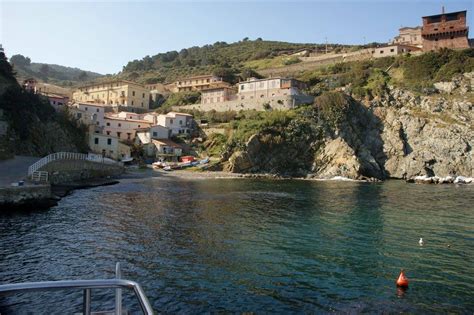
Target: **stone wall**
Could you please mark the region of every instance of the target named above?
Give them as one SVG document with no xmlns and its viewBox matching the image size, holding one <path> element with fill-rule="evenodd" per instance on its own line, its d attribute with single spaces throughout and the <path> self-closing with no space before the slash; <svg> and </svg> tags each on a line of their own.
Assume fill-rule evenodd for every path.
<svg viewBox="0 0 474 315">
<path fill-rule="evenodd" d="M 124 168 L 118 165 L 106 164 L 81 160 L 59 160 L 50 163 L 39 169 L 42 171 L 47 171 L 49 174 L 49 182 L 54 185 L 87 179 L 121 175 L 124 171 Z"/>
<path fill-rule="evenodd" d="M 255 99 L 248 100 L 248 99 L 214 103 L 202 104 L 196 104 L 181 106 L 174 106 L 173 109 L 177 111 L 182 110 L 192 110 L 209 111 L 213 110 L 221 112 L 226 111 L 254 110 L 263 111 L 271 109 L 276 110 L 286 110 L 294 108 L 301 104 L 313 102 L 313 97 L 309 96 L 297 95 L 299 96 L 290 96 L 269 98 Z M 267 107 L 269 104 L 270 108 Z"/>
</svg>

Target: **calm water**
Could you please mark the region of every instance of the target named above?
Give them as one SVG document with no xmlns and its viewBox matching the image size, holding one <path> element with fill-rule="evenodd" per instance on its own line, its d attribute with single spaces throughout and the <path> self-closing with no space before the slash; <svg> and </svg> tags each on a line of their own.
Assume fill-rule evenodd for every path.
<svg viewBox="0 0 474 315">
<path fill-rule="evenodd" d="M 141 283 L 156 311 L 168 313 L 235 312 L 278 313 L 349 312 L 445 312 L 472 313 L 474 309 L 474 186 L 434 186 L 388 182 L 381 184 L 330 182 L 245 180 L 190 180 L 166 178 L 126 179 L 118 185 L 78 191 L 62 200 L 58 206 L 43 212 L 0 216 L 0 283 L 21 281 L 106 278 L 113 277 L 115 261 L 122 261 L 125 277 Z M 33 313 L 80 312 L 81 294 L 74 292 L 65 294 L 51 293 L 44 295 L 24 294 L 0 299 L 0 313 L 17 313 L 19 308 Z M 401 268 L 405 268 L 411 283 L 407 292 L 397 291 L 394 283 Z M 94 305 L 111 308 L 113 303 L 104 303 L 109 292 L 94 291 Z M 417 245 L 420 237 L 426 239 L 424 248 Z"/>
</svg>

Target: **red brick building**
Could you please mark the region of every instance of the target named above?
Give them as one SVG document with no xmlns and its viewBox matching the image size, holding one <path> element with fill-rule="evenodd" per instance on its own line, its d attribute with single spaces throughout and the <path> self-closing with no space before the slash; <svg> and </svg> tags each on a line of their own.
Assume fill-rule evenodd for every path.
<svg viewBox="0 0 474 315">
<path fill-rule="evenodd" d="M 448 13 L 444 13 L 444 8 L 442 14 L 422 17 L 423 21 L 422 33 L 421 33 L 423 40 L 423 51 L 427 51 L 436 50 L 441 48 L 460 49 L 469 48 L 468 33 L 468 28 L 466 24 L 466 17 L 467 11 L 461 11 Z"/>
</svg>

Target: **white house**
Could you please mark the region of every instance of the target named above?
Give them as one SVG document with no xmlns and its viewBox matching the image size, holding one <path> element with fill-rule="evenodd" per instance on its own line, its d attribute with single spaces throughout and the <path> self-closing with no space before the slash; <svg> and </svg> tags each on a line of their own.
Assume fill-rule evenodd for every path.
<svg viewBox="0 0 474 315">
<path fill-rule="evenodd" d="M 89 133 L 89 146 L 93 153 L 102 154 L 107 157 L 117 160 L 121 160 L 125 158 L 129 158 L 131 155 L 130 147 L 120 142 L 119 138 L 112 136 L 105 135 L 100 133 Z"/>
<path fill-rule="evenodd" d="M 108 106 L 104 106 L 104 104 L 80 103 L 76 103 L 71 106 L 70 111 L 74 117 L 78 119 L 83 123 L 87 125 L 92 125 L 90 124 L 96 125 L 100 127 L 104 127 L 104 119 L 106 110 Z"/>
<path fill-rule="evenodd" d="M 164 126 L 171 130 L 171 135 L 186 134 L 190 134 L 192 125 L 192 120 L 193 116 L 189 114 L 183 113 L 174 112 L 170 112 L 165 115 L 158 115 L 157 120 L 158 125 Z"/>
<path fill-rule="evenodd" d="M 136 129 L 151 127 L 151 122 L 144 120 L 139 120 L 124 118 L 120 118 L 109 116 L 105 116 L 104 121 L 105 122 L 104 131 L 105 134 L 115 136 L 123 140 L 134 140 L 136 135 Z"/>
</svg>

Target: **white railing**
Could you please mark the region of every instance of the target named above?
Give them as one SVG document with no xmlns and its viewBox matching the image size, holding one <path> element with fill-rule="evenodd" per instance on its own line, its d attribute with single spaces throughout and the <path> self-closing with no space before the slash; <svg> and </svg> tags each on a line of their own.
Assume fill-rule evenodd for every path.
<svg viewBox="0 0 474 315">
<path fill-rule="evenodd" d="M 86 160 L 99 163 L 121 165 L 121 163 L 116 161 L 109 158 L 102 157 L 101 155 L 90 153 L 86 154 L 82 153 L 66 152 L 58 152 L 49 155 L 41 159 L 32 165 L 28 169 L 28 176 L 32 176 L 34 172 L 39 170 L 42 167 L 54 161 L 61 160 Z"/>
</svg>

